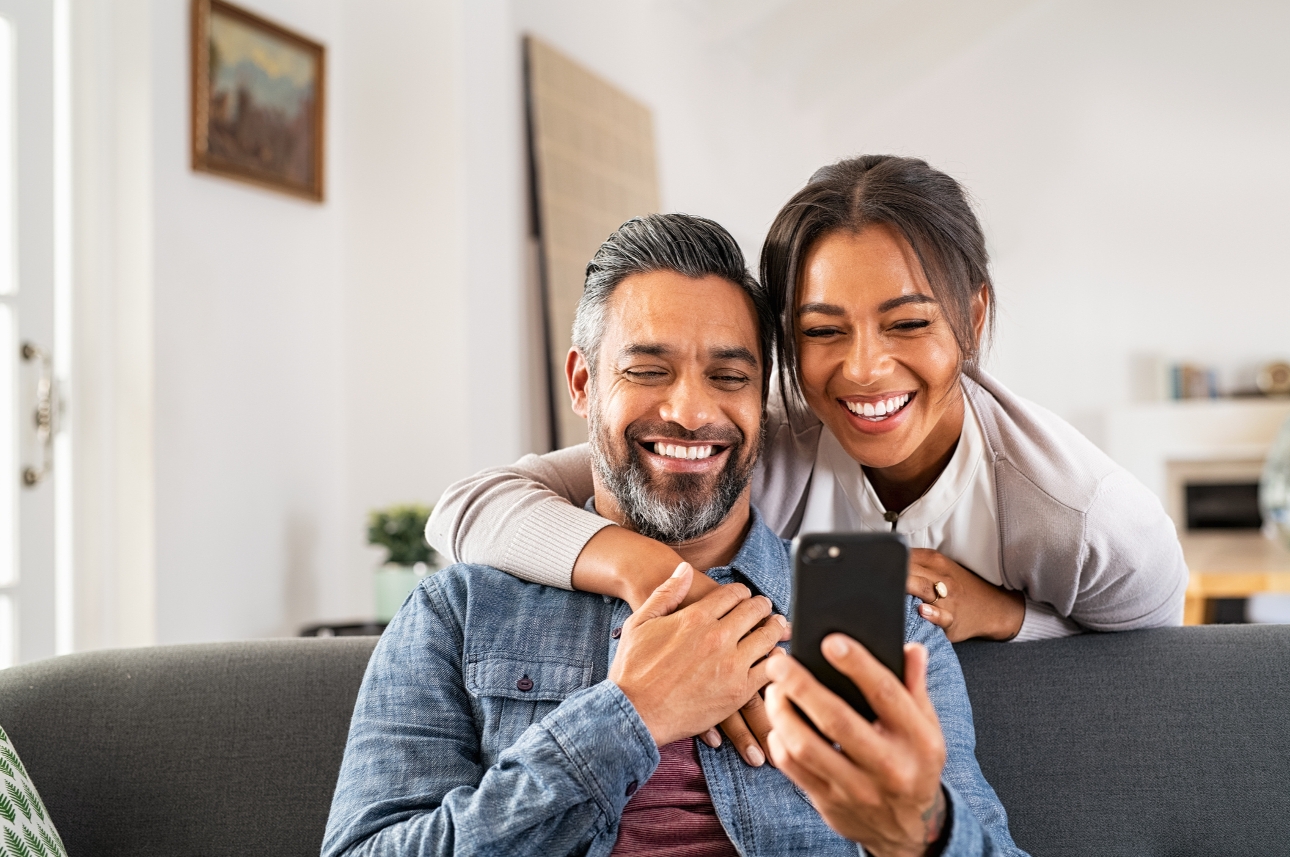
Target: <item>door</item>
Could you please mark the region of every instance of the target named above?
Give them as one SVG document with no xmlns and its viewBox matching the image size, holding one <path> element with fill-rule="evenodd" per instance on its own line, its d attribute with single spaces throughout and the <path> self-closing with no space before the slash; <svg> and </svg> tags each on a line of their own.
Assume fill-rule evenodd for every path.
<svg viewBox="0 0 1290 857">
<path fill-rule="evenodd" d="M 55 263 L 55 6 L 54 0 L 0 0 L 0 667 L 54 655 L 56 647 L 55 515 L 52 443 L 58 412 L 57 393 L 53 378 Z"/>
</svg>

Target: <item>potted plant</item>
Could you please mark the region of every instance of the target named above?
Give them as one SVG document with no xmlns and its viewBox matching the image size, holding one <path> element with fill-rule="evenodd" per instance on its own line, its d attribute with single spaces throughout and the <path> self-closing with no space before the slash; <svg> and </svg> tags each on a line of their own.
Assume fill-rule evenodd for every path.
<svg viewBox="0 0 1290 857">
<path fill-rule="evenodd" d="M 371 511 L 368 521 L 368 543 L 388 550 L 385 562 L 376 572 L 375 587 L 376 615 L 379 622 L 390 621 L 419 581 L 437 567 L 437 554 L 424 539 L 425 527 L 432 509 L 421 504 L 403 504 Z"/>
</svg>

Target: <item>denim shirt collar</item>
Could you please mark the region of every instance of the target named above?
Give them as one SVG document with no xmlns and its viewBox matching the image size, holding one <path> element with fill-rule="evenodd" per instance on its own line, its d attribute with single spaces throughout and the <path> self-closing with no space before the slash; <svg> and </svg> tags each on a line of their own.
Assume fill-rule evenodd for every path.
<svg viewBox="0 0 1290 857">
<path fill-rule="evenodd" d="M 754 589 L 769 598 L 777 611 L 787 615 L 791 593 L 791 578 L 789 564 L 789 542 L 779 537 L 768 527 L 756 506 L 750 506 L 750 522 L 744 542 L 729 565 L 710 568 L 707 572 L 708 576 L 720 583 L 732 582 L 737 574 L 746 579 Z M 585 505 L 586 510 L 598 514 L 592 496 Z"/>
</svg>

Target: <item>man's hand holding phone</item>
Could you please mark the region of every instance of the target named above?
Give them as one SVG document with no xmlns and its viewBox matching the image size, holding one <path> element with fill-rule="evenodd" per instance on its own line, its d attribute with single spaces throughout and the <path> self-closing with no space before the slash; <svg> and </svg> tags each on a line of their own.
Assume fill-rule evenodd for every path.
<svg viewBox="0 0 1290 857">
<path fill-rule="evenodd" d="M 826 688 L 797 660 L 781 653 L 768 658 L 766 670 L 771 680 L 764 693 L 772 730 L 769 737 L 771 760 L 808 795 L 827 823 L 840 834 L 863 845 L 869 853 L 883 857 L 925 854 L 945 831 L 946 802 L 940 779 L 946 760 L 946 748 L 939 721 L 926 688 L 928 652 L 918 643 L 904 646 L 904 683 L 857 642 L 841 634 L 830 634 L 820 649 L 830 664 L 860 689 L 878 718 L 871 724 L 838 696 Z M 817 733 L 802 716 L 803 712 L 821 732 Z"/>
</svg>

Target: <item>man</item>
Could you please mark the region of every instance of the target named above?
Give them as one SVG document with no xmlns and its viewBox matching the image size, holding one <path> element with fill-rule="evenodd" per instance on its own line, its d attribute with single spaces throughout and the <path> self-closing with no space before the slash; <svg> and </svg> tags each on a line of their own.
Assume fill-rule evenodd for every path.
<svg viewBox="0 0 1290 857">
<path fill-rule="evenodd" d="M 671 543 L 687 561 L 633 616 L 626 602 L 527 583 L 488 567 L 456 565 L 426 581 L 407 601 L 373 653 L 358 699 L 324 844 L 324 855 L 498 854 L 855 855 L 858 847 L 836 833 L 779 769 L 745 765 L 729 742 L 714 749 L 693 739 L 733 713 L 777 671 L 784 684 L 774 703 L 789 740 L 771 748 L 810 786 L 811 746 L 795 735 L 778 707 L 800 697 L 814 710 L 824 711 L 808 686 L 769 657 L 782 635 L 790 585 L 786 544 L 763 525 L 749 501 L 748 481 L 759 449 L 773 319 L 732 238 L 713 222 L 677 214 L 631 220 L 604 243 L 589 267 L 566 371 L 575 410 L 589 420 L 595 484 L 594 509 L 616 523 Z M 910 648 L 907 687 L 883 685 L 839 660 L 874 697 L 884 744 L 856 748 L 855 762 L 870 767 L 868 807 L 829 805 L 829 821 L 879 854 L 1012 854 L 1004 812 L 975 764 L 970 710 L 954 654 L 941 631 L 918 617 L 909 603 L 907 636 L 928 646 Z M 680 608 L 697 568 L 722 585 L 690 606 Z"/>
</svg>

